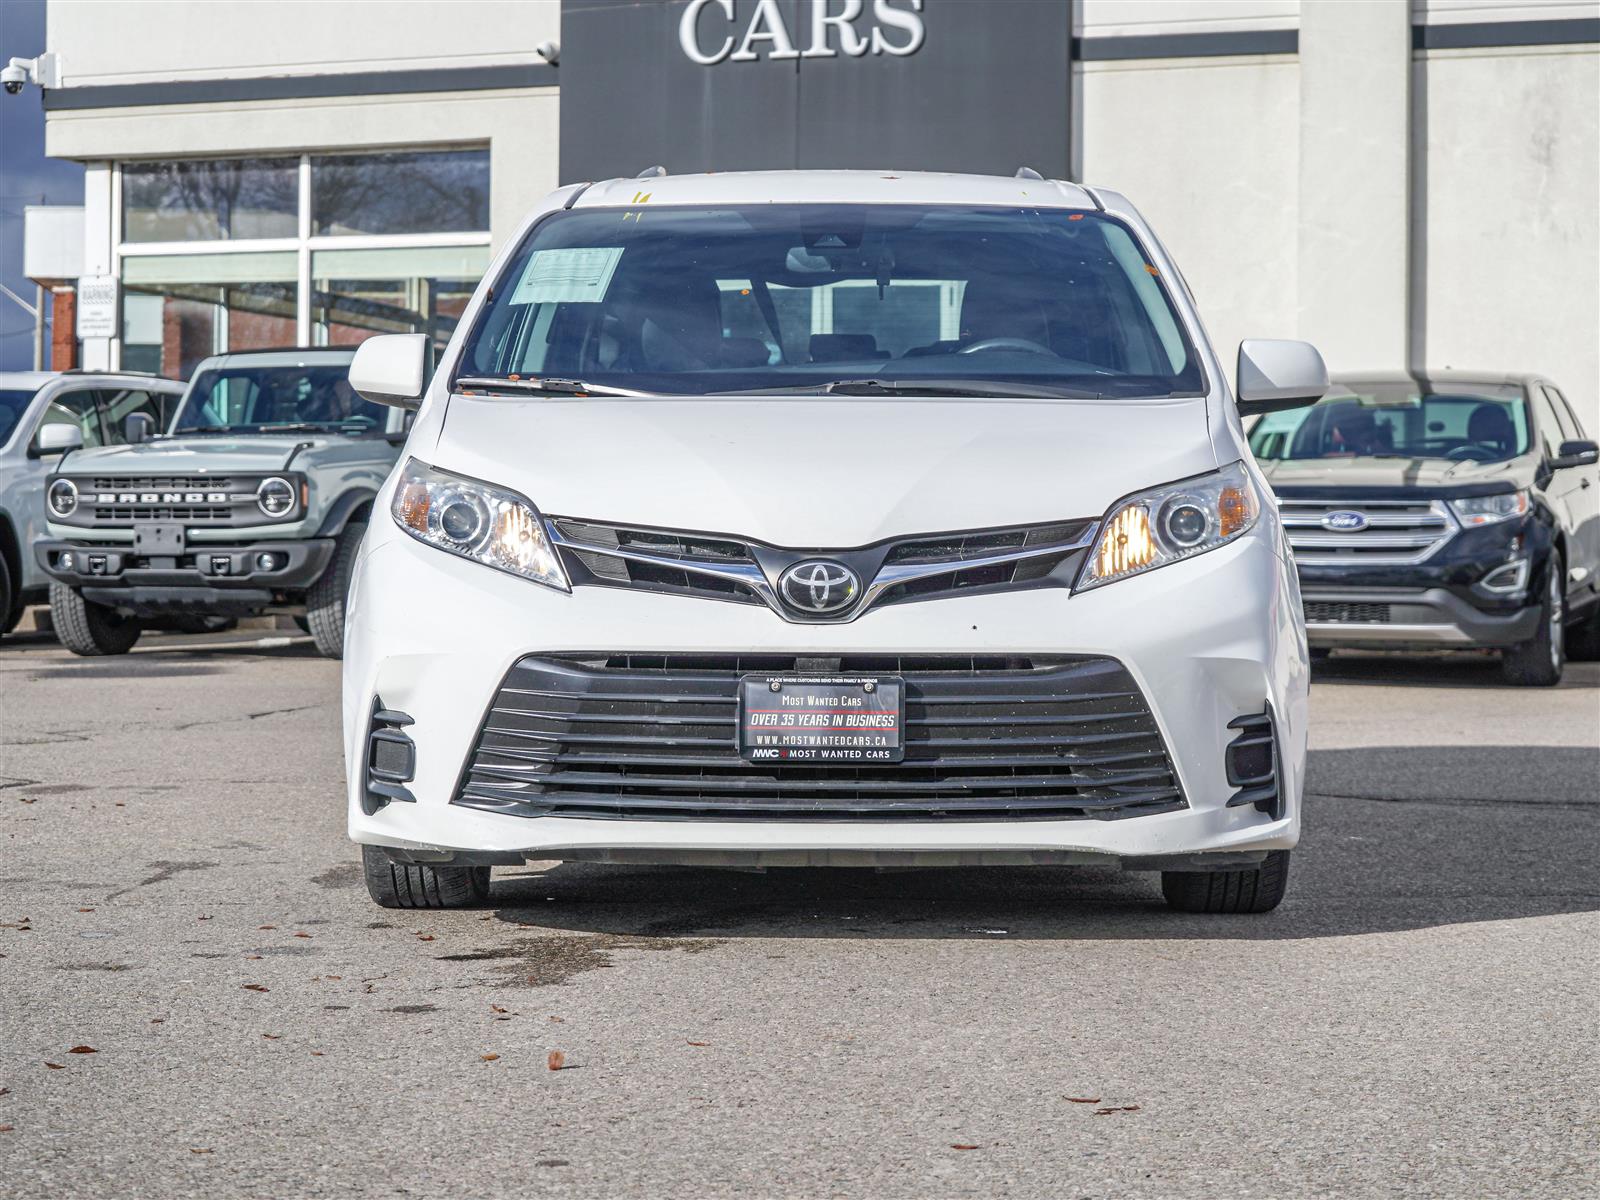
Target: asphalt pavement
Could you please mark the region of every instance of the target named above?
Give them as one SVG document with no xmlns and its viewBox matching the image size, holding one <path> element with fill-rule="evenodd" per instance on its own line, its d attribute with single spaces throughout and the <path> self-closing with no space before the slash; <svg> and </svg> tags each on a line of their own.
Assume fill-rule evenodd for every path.
<svg viewBox="0 0 1600 1200">
<path fill-rule="evenodd" d="M 249 633 L 210 638 L 149 637 L 127 658 L 80 661 L 39 637 L 0 647 L 0 1197 L 316 1196 L 977 1197 L 1600 1196 L 1600 665 L 1576 665 L 1558 690 L 1506 689 L 1487 657 L 1338 656 L 1316 676 L 1306 830 L 1284 906 L 1268 917 L 1182 917 L 1163 908 L 1154 877 L 1099 870 L 724 871 L 541 864 L 497 872 L 491 906 L 479 912 L 400 914 L 371 905 L 344 830 L 336 669 L 298 637 Z"/>
</svg>

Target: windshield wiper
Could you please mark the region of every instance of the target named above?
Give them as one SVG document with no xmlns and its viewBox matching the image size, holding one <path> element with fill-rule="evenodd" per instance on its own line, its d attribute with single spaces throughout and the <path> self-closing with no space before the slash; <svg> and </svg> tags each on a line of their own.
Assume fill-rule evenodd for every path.
<svg viewBox="0 0 1600 1200">
<path fill-rule="evenodd" d="M 467 389 L 504 394 L 536 394 L 614 397 L 644 397 L 656 394 L 644 391 L 591 385 L 581 380 L 565 378 L 512 378 L 501 376 L 459 376 L 454 380 L 453 390 Z"/>
<path fill-rule="evenodd" d="M 171 436 L 188 435 L 217 435 L 230 434 L 237 432 L 230 427 L 214 426 L 208 427 L 180 427 L 171 431 Z"/>
<path fill-rule="evenodd" d="M 867 396 L 933 396 L 983 398 L 1052 398 L 1095 399 L 1104 398 L 1101 392 L 1069 388 L 987 381 L 906 380 L 892 381 L 865 378 L 831 381 L 827 383 L 709 393 L 716 395 L 798 395 L 815 394 Z"/>
</svg>

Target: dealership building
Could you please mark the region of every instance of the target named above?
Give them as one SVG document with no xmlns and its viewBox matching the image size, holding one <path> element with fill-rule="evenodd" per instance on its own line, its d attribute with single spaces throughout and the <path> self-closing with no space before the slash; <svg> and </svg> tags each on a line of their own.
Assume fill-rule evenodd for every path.
<svg viewBox="0 0 1600 1200">
<path fill-rule="evenodd" d="M 207 353 L 269 345 L 350 343 L 377 332 L 420 331 L 447 338 L 479 277 L 534 203 L 560 183 L 618 175 L 803 166 L 1015 172 L 1020 167 L 1122 190 L 1144 210 L 1180 263 L 1223 355 L 1244 336 L 1301 337 L 1317 343 L 1334 369 L 1422 367 L 1544 372 L 1560 381 L 1593 432 L 1600 424 L 1600 10 L 1594 0 L 458 0 L 390 5 L 357 0 L 236 4 L 157 0 L 126 4 L 51 0 L 47 41 L 58 83 L 44 93 L 47 153 L 86 166 L 83 213 L 38 212 L 30 222 L 29 272 L 55 289 L 56 363 L 186 373 Z"/>
</svg>

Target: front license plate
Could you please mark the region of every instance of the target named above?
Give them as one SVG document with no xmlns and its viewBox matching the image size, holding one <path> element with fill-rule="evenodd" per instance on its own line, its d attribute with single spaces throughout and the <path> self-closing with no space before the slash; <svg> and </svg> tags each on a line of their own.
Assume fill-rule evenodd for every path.
<svg viewBox="0 0 1600 1200">
<path fill-rule="evenodd" d="M 738 751 L 748 761 L 791 763 L 867 763 L 900 762 L 904 756 L 903 681 L 897 677 L 744 676 L 740 685 Z"/>
<path fill-rule="evenodd" d="M 153 556 L 181 556 L 185 550 L 185 527 L 180 523 L 163 523 L 147 522 L 134 525 L 134 548 L 139 554 Z"/>
</svg>

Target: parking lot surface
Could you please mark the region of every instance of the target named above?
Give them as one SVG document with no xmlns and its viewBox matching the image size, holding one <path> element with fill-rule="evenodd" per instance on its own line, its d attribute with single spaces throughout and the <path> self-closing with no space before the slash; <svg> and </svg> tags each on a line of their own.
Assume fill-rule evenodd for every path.
<svg viewBox="0 0 1600 1200">
<path fill-rule="evenodd" d="M 1575 665 L 1559 690 L 1504 689 L 1489 658 L 1338 657 L 1317 674 L 1305 835 L 1283 908 L 1266 917 L 1182 917 L 1163 908 L 1154 877 L 1069 869 L 737 872 L 539 864 L 497 871 L 491 906 L 479 912 L 395 913 L 371 906 L 344 830 L 336 664 L 315 657 L 305 639 L 241 634 L 209 639 L 147 638 L 126 659 L 78 660 L 41 638 L 0 650 L 0 1193 L 7 1197 L 222 1195 L 979 1196 L 1600 1195 L 1600 667 Z"/>
</svg>

